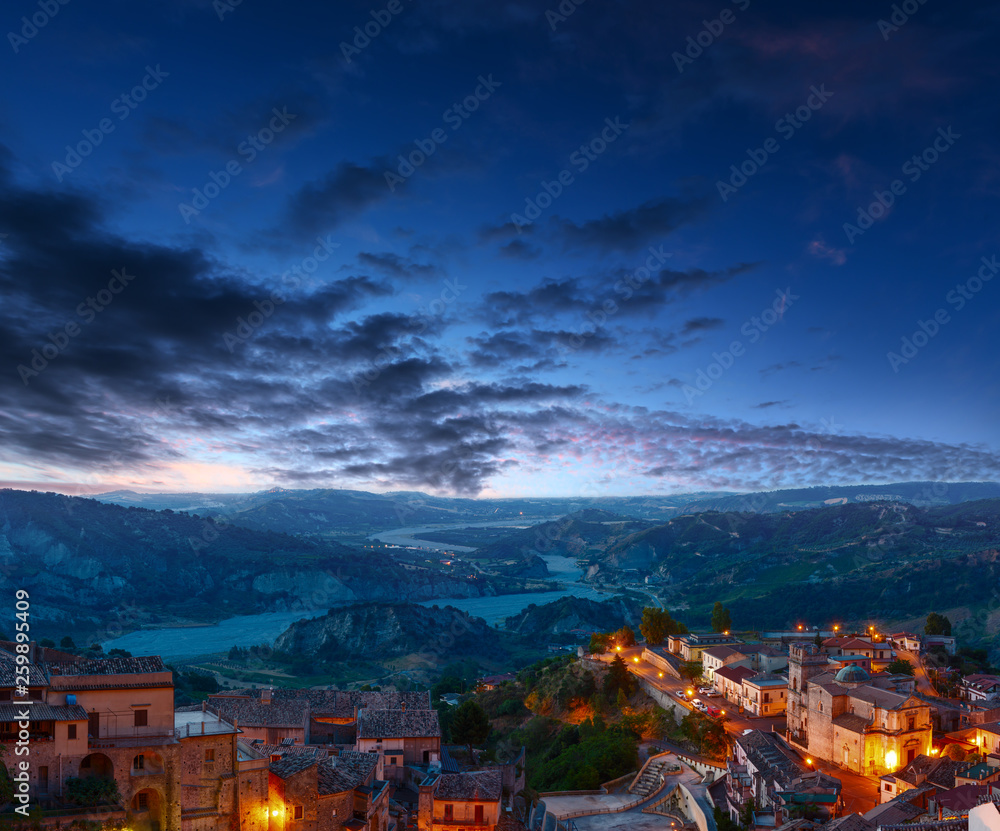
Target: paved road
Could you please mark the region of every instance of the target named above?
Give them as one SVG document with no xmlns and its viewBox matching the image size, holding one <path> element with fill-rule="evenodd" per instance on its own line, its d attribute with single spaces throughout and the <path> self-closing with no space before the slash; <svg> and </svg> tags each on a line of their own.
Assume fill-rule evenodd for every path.
<svg viewBox="0 0 1000 831">
<path fill-rule="evenodd" d="M 691 704 L 677 697 L 677 693 L 686 689 L 693 689 L 692 685 L 685 683 L 641 659 L 642 647 L 622 649 L 621 654 L 633 674 L 644 679 L 657 688 L 667 693 L 672 701 L 680 708 L 694 710 Z M 756 729 L 766 731 L 776 729 L 780 732 L 784 732 L 787 720 L 783 717 L 750 717 L 737 711 L 736 705 L 721 696 L 709 698 L 696 693 L 697 697 L 725 711 L 726 717 L 726 728 L 730 733 L 739 734 L 748 729 Z"/>
</svg>

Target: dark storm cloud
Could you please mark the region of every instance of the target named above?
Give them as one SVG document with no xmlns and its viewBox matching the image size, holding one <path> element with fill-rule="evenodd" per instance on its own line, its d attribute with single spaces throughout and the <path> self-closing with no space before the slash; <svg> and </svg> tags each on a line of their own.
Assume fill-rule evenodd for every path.
<svg viewBox="0 0 1000 831">
<path fill-rule="evenodd" d="M 554 218 L 548 225 L 554 237 L 569 247 L 586 248 L 592 247 L 608 251 L 632 251 L 661 240 L 682 225 L 703 216 L 711 203 L 707 197 L 686 199 L 668 198 L 647 202 L 635 208 L 620 211 L 580 223 L 558 217 Z"/>
<path fill-rule="evenodd" d="M 556 315 L 568 315 L 579 328 L 589 323 L 588 313 L 601 308 L 606 301 L 614 302 L 617 316 L 652 315 L 658 307 L 677 302 L 693 292 L 721 285 L 756 268 L 758 263 L 740 263 L 728 268 L 711 271 L 695 268 L 683 270 L 665 269 L 647 274 L 625 267 L 613 269 L 601 280 L 591 280 L 586 285 L 582 279 L 547 280 L 525 291 L 508 290 L 489 293 L 483 297 L 480 314 L 491 325 L 499 327 L 531 326 L 550 319 Z M 716 326 L 711 318 L 703 318 L 688 334 L 694 333 L 699 325 L 702 330 Z M 658 258 L 650 256 L 652 260 L 663 259 L 662 252 Z"/>
<path fill-rule="evenodd" d="M 713 201 L 703 196 L 664 197 L 588 220 L 576 221 L 558 215 L 527 225 L 518 225 L 511 221 L 481 226 L 478 233 L 480 241 L 484 243 L 503 242 L 501 249 L 506 255 L 524 258 L 525 253 L 534 251 L 526 239 L 564 249 L 595 249 L 605 252 L 631 252 L 659 242 L 685 224 L 701 218 L 706 214 Z"/>
<path fill-rule="evenodd" d="M 317 233 L 335 228 L 348 219 L 381 202 L 393 197 L 384 177 L 384 171 L 391 168 L 388 159 L 376 159 L 367 165 L 360 165 L 353 162 L 342 162 L 321 179 L 303 185 L 289 200 L 284 230 L 301 238 L 307 238 Z"/>
<path fill-rule="evenodd" d="M 440 271 L 434 264 L 418 263 L 409 258 L 392 253 L 383 253 L 361 252 L 358 256 L 358 263 L 364 267 L 370 268 L 386 276 L 403 280 L 439 277 Z"/>
<path fill-rule="evenodd" d="M 686 336 L 712 330 L 721 328 L 725 325 L 725 321 L 721 318 L 699 317 L 686 321 L 681 331 L 681 335 Z"/>
</svg>

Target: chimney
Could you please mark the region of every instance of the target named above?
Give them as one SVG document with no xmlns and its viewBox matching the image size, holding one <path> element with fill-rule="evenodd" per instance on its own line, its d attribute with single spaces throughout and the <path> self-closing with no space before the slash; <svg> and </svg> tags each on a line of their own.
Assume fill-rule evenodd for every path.
<svg viewBox="0 0 1000 831">
<path fill-rule="evenodd" d="M 207 700 L 204 700 L 200 703 L 202 704 L 201 708 L 203 713 L 207 712 Z"/>
<path fill-rule="evenodd" d="M 272 702 L 272 697 L 273 687 L 267 687 L 262 690 L 261 697 L 261 703 L 263 704 L 270 705 Z"/>
<path fill-rule="evenodd" d="M 31 663 L 35 663 L 36 659 L 36 654 L 37 648 L 35 640 L 30 640 L 29 645 L 28 658 Z"/>
</svg>

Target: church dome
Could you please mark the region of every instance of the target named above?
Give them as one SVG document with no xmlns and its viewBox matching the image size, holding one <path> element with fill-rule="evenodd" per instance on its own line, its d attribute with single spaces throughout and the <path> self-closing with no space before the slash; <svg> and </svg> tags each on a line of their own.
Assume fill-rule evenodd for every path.
<svg viewBox="0 0 1000 831">
<path fill-rule="evenodd" d="M 864 668 L 854 665 L 847 665 L 841 669 L 836 673 L 835 680 L 839 682 L 856 683 L 863 683 L 871 680 L 871 676 Z"/>
</svg>

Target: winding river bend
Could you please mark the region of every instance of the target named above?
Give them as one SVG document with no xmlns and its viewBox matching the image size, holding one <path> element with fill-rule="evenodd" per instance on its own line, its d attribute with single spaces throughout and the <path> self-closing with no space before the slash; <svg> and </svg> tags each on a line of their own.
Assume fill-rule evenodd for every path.
<svg viewBox="0 0 1000 831">
<path fill-rule="evenodd" d="M 271 643 L 294 621 L 323 615 L 324 610 L 312 612 L 275 612 L 232 617 L 217 624 L 140 630 L 103 643 L 104 650 L 119 648 L 135 654 L 161 655 L 164 659 L 175 661 L 226 652 L 233 646 L 248 647 Z M 550 580 L 565 587 L 548 592 L 537 592 L 473 598 L 444 598 L 422 602 L 427 607 L 449 605 L 484 619 L 492 625 L 500 625 L 506 617 L 517 614 L 531 604 L 541 605 L 569 596 L 601 599 L 607 595 L 581 582 L 583 574 L 573 559 L 555 555 L 542 555 L 551 575 Z M 457 530 L 469 527 L 509 527 L 513 530 L 526 527 L 524 521 L 499 521 L 492 522 L 412 527 L 379 532 L 370 536 L 386 543 L 435 551 L 469 552 L 474 548 L 436 543 L 415 538 L 420 533 L 445 530 Z M 532 523 L 546 521 L 539 518 Z"/>
</svg>

